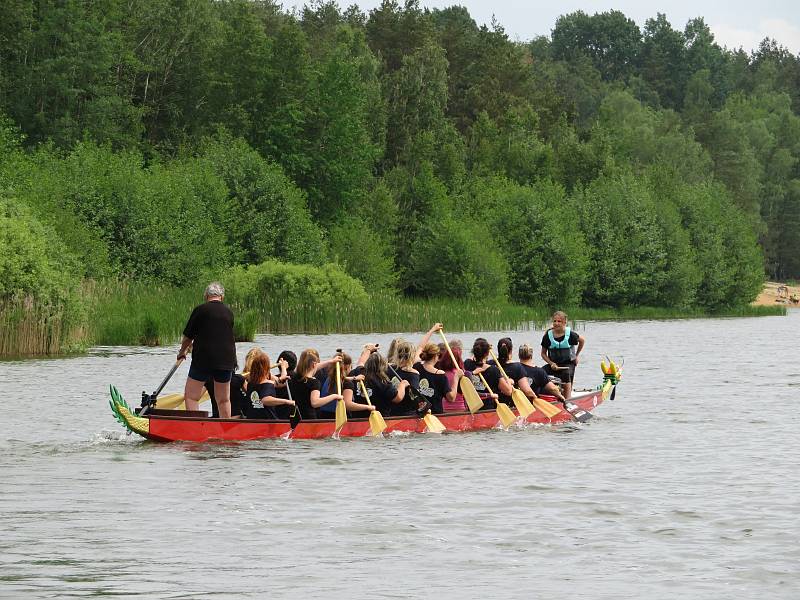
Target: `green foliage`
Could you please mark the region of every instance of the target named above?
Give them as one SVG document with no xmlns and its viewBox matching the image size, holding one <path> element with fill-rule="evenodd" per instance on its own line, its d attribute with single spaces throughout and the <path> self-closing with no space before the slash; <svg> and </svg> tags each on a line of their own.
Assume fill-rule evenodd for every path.
<svg viewBox="0 0 800 600">
<path fill-rule="evenodd" d="M 288 179 L 279 166 L 264 159 L 241 139 L 236 139 L 222 130 L 216 136 L 205 141 L 202 157 L 227 186 L 227 199 L 223 204 L 228 209 L 219 211 L 221 222 L 225 224 L 223 233 L 236 263 L 251 264 L 274 258 L 296 262 L 312 262 L 326 257 L 325 244 L 321 230 L 313 223 L 307 207 L 305 194 Z"/>
<path fill-rule="evenodd" d="M 367 14 L 323 0 L 290 13 L 273 1 L 161 0 L 29 3 L 13 0 L 0 4 L 0 189 L 38 224 L 27 235 L 14 220 L 15 261 L 42 259 L 42 234 L 58 240 L 70 276 L 189 287 L 236 264 L 243 268 L 275 260 L 306 265 L 334 261 L 372 290 L 460 297 L 509 294 L 516 302 L 557 305 L 720 307 L 748 301 L 760 279 L 759 259 L 771 278 L 800 277 L 800 60 L 775 41 L 765 40 L 753 54 L 720 48 L 702 17 L 676 28 L 660 13 L 640 27 L 619 11 L 565 14 L 555 22 L 551 35 L 523 43 L 509 38 L 499 22 L 480 27 L 463 6 L 427 10 L 416 0 L 387 0 Z M 137 314 L 137 334 L 152 340 L 172 335 L 156 314 Z M 242 306 L 256 312 L 243 335 L 268 322 L 263 309 Z M 332 304 L 317 314 L 326 324 Z"/>
<path fill-rule="evenodd" d="M 345 299 L 355 307 L 367 305 L 368 296 L 360 282 L 346 274 L 338 265 L 330 264 L 319 266 L 286 264 L 276 261 L 266 261 L 260 264 L 231 269 L 223 278 L 227 295 L 232 303 L 274 305 L 297 302 L 313 307 L 329 309 Z"/>
<path fill-rule="evenodd" d="M 514 302 L 545 307 L 576 306 L 580 300 L 588 274 L 588 252 L 583 234 L 578 228 L 575 207 L 566 195 L 563 188 L 549 181 L 542 181 L 531 187 L 520 185 L 498 177 L 474 181 L 468 195 L 462 201 L 461 211 L 471 210 L 476 222 L 485 224 L 485 233 L 509 265 L 509 295 Z"/>
<path fill-rule="evenodd" d="M 332 257 L 343 266 L 348 275 L 359 279 L 370 292 L 380 291 L 390 293 L 396 289 L 398 277 L 394 269 L 393 249 L 390 238 L 383 236 L 356 217 L 345 217 L 330 229 L 329 237 Z"/>
<path fill-rule="evenodd" d="M 443 212 L 438 215 L 434 213 L 418 231 L 416 240 L 410 252 L 406 283 L 408 291 L 415 295 L 430 297 L 482 298 L 492 299 L 505 298 L 508 290 L 508 265 L 498 251 L 486 247 L 483 230 L 475 223 L 454 217 Z"/>
<path fill-rule="evenodd" d="M 24 207 L 0 192 L 0 247 L 4 248 L 0 256 L 0 299 L 30 296 L 43 303 L 58 303 L 69 299 L 69 290 L 79 283 L 74 273 L 75 262 L 54 232 L 41 223 Z"/>
</svg>

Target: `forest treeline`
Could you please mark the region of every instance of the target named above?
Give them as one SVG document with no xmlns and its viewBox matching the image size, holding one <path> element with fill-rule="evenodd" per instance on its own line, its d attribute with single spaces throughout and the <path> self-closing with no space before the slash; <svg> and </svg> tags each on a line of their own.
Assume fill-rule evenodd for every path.
<svg viewBox="0 0 800 600">
<path fill-rule="evenodd" d="M 393 291 L 410 296 L 503 299 L 526 305 L 607 307 L 662 306 L 715 310 L 749 303 L 767 277 L 800 278 L 800 60 L 770 39 L 752 53 L 721 48 L 701 17 L 676 30 L 662 13 L 648 20 L 643 29 L 620 12 L 565 14 L 553 24 L 552 35 L 522 42 L 510 39 L 500 24 L 478 26 L 464 7 L 424 10 L 415 0 L 387 1 L 368 13 L 317 1 L 292 14 L 273 1 L 220 0 L 10 0 L 0 3 L 0 286 L 0 298 L 27 297 L 42 302 L 67 302 L 82 281 L 117 278 L 182 286 L 274 260 L 320 266 L 334 263 L 369 291 Z"/>
</svg>

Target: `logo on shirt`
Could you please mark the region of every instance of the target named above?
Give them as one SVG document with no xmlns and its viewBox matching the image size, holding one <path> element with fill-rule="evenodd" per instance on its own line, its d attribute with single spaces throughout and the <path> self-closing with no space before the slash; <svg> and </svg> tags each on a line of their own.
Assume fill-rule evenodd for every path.
<svg viewBox="0 0 800 600">
<path fill-rule="evenodd" d="M 470 374 L 470 378 L 475 388 L 480 391 L 485 391 L 485 387 L 482 380 L 477 376 L 473 374 Z"/>
<path fill-rule="evenodd" d="M 264 408 L 263 404 L 261 400 L 257 391 L 253 391 L 250 395 L 251 404 L 253 408 L 259 409 Z"/>
<path fill-rule="evenodd" d="M 429 398 L 433 397 L 434 393 L 434 389 L 430 387 L 428 380 L 425 378 L 421 378 L 419 384 L 419 392 L 425 397 Z"/>
</svg>

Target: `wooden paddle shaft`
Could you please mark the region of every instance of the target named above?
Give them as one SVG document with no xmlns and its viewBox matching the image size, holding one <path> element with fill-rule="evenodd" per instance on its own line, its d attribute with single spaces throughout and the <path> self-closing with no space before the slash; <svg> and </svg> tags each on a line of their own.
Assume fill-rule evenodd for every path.
<svg viewBox="0 0 800 600">
<path fill-rule="evenodd" d="M 359 384 L 361 388 L 363 395 L 364 395 L 368 405 L 372 407 L 372 404 L 367 390 L 364 384 L 363 380 L 359 380 Z"/>
<path fill-rule="evenodd" d="M 454 368 L 458 368 L 458 365 L 448 342 L 442 330 L 439 331 L 439 332 L 442 338 L 450 356 L 454 366 Z"/>
<path fill-rule="evenodd" d="M 509 379 L 505 371 L 490 346 L 489 351 L 497 366 L 501 372 L 501 373 L 505 379 Z"/>
</svg>

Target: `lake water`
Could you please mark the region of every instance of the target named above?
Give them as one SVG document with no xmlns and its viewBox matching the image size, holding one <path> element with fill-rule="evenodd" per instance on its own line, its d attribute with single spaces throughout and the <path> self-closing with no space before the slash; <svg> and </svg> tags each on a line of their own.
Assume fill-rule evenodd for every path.
<svg viewBox="0 0 800 600">
<path fill-rule="evenodd" d="M 598 385 L 603 354 L 624 362 L 624 376 L 615 401 L 602 404 L 589 424 L 519 430 L 317 441 L 272 440 L 239 444 L 157 444 L 126 434 L 107 408 L 107 385 L 114 382 L 132 405 L 158 385 L 174 360 L 175 349 L 99 348 L 80 358 L 0 362 L 0 386 L 6 394 L 0 415 L 0 598 L 40 598 L 96 596 L 178 598 L 543 598 L 599 599 L 644 598 L 800 598 L 800 483 L 798 421 L 800 310 L 783 317 L 580 324 L 588 344 L 576 377 L 576 388 Z M 256 340 L 274 358 L 282 348 L 317 347 L 325 356 L 340 346 L 356 355 L 363 342 L 378 341 L 387 346 L 391 336 L 262 336 Z M 525 341 L 538 346 L 542 331 L 511 332 L 516 346 Z M 183 366 L 165 391 L 180 391 L 188 368 Z M 481 331 L 453 335 L 470 343 Z M 494 344 L 503 334 L 483 332 Z M 251 344 L 239 344 L 240 361 Z"/>
</svg>

